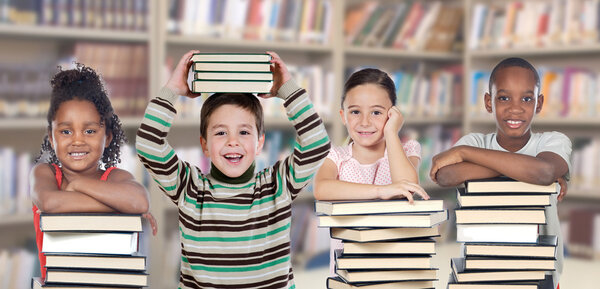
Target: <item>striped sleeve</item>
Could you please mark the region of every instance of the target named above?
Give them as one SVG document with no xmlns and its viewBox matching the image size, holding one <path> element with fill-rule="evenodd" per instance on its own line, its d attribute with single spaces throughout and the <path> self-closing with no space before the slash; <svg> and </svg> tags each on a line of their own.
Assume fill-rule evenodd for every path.
<svg viewBox="0 0 600 289">
<path fill-rule="evenodd" d="M 293 153 L 282 161 L 279 167 L 280 176 L 285 179 L 282 183 L 285 187 L 283 191 L 289 192 L 293 200 L 300 191 L 312 178 L 328 154 L 330 149 L 330 140 L 328 136 L 322 120 L 316 112 L 310 99 L 305 89 L 301 88 L 291 79 L 279 89 L 278 94 L 284 98 L 284 104 L 288 118 L 293 124 L 296 134 L 296 138 Z"/>
<path fill-rule="evenodd" d="M 159 96 L 151 100 L 146 110 L 140 127 L 137 132 L 136 139 L 136 149 L 138 157 L 153 179 L 159 186 L 159 188 L 177 204 L 179 200 L 182 196 L 182 192 L 185 187 L 183 183 L 189 181 L 190 171 L 190 166 L 178 158 L 174 150 L 169 144 L 167 140 L 167 135 L 170 129 L 176 114 L 176 111 L 172 104 L 179 97 L 170 90 L 166 88 L 162 88 L 159 93 Z"/>
</svg>

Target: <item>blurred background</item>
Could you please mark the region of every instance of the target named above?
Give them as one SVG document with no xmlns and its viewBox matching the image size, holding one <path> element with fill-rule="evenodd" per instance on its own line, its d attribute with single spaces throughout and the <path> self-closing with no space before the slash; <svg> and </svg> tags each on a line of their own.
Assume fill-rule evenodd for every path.
<svg viewBox="0 0 600 289">
<path fill-rule="evenodd" d="M 351 72 L 364 67 L 377 67 L 388 72 L 397 84 L 398 104 L 407 119 L 400 136 L 419 140 L 422 147 L 421 183 L 433 198 L 444 199 L 451 219 L 443 225 L 438 243 L 439 288 L 445 288 L 449 272 L 449 258 L 459 256 L 452 211 L 456 204 L 454 188 L 439 188 L 427 177 L 432 156 L 450 147 L 462 135 L 471 132 L 491 132 L 496 129 L 492 116 L 485 112 L 482 101 L 491 69 L 501 59 L 511 56 L 525 57 L 540 71 L 545 108 L 534 120 L 533 131 L 561 131 L 570 137 L 573 143 L 571 180 L 567 196 L 558 207 L 567 253 L 561 288 L 596 288 L 600 282 L 600 148 L 600 2 L 596 0 L 487 1 L 455 0 L 442 1 L 424 0 L 390 1 L 297 0 L 2 0 L 0 6 L 0 169 L 0 288 L 29 288 L 31 276 L 39 276 L 30 201 L 28 194 L 28 174 L 45 132 L 50 90 L 49 81 L 59 65 L 70 67 L 76 61 L 92 67 L 102 74 L 115 109 L 122 120 L 130 143 L 124 150 L 122 167 L 132 172 L 151 191 L 152 211 L 160 226 L 156 238 L 146 232 L 142 248 L 149 258 L 150 288 L 177 288 L 180 244 L 179 246 L 176 208 L 153 186 L 131 147 L 147 101 L 166 81 L 175 63 L 184 52 L 194 48 L 206 52 L 261 52 L 269 50 L 279 53 L 299 83 L 309 91 L 316 108 L 324 120 L 334 144 L 341 145 L 345 138 L 345 130 L 339 119 L 340 98 L 344 80 Z M 328 274 L 328 230 L 317 228 L 310 185 L 293 206 L 292 243 L 295 276 L 298 288 L 325 288 L 325 279 Z M 195 163 L 206 172 L 210 163 L 199 150 L 199 115 L 202 99 L 181 99 L 178 103 L 178 118 L 169 136 L 170 142 L 181 157 Z M 268 138 L 263 153 L 257 160 L 259 170 L 289 153 L 295 132 L 284 116 L 281 101 L 269 100 L 264 103 Z"/>
</svg>

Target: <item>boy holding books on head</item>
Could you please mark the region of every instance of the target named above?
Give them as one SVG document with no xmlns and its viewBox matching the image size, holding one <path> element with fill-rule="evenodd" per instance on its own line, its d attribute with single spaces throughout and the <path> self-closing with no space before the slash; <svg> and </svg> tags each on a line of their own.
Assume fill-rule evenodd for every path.
<svg viewBox="0 0 600 289">
<path fill-rule="evenodd" d="M 329 152 L 330 142 L 321 119 L 316 113 L 305 90 L 297 86 L 291 77 L 284 63 L 277 54 L 268 52 L 272 58 L 273 84 L 270 95 L 259 95 L 264 98 L 275 96 L 282 98 L 288 115 L 298 133 L 294 152 L 285 159 L 258 173 L 254 173 L 254 160 L 263 147 L 264 139 L 262 106 L 253 94 L 216 93 L 203 102 L 201 113 L 200 143 L 203 151 L 211 160 L 210 174 L 204 174 L 196 167 L 178 158 L 173 149 L 168 143 L 167 136 L 176 113 L 173 105 L 179 95 L 195 97 L 186 83 L 188 71 L 192 63 L 190 59 L 195 51 L 190 51 L 181 58 L 167 84 L 149 104 L 137 136 L 136 145 L 139 157 L 161 189 L 178 206 L 180 236 L 182 251 L 179 288 L 294 288 L 290 256 L 290 237 L 291 203 L 301 190 L 310 180 Z"/>
<path fill-rule="evenodd" d="M 551 206 L 546 207 L 546 226 L 541 227 L 543 235 L 556 235 L 558 239 L 556 270 L 553 271 L 554 287 L 558 289 L 558 283 L 563 264 L 563 249 L 556 204 L 566 193 L 566 181 L 569 175 L 570 167 L 571 142 L 564 134 L 557 132 L 531 133 L 531 124 L 535 114 L 541 111 L 545 98 L 540 92 L 540 80 L 536 69 L 527 61 L 521 58 L 507 58 L 498 63 L 491 72 L 489 83 L 489 92 L 484 95 L 486 111 L 494 114 L 496 123 L 496 132 L 488 134 L 472 133 L 463 137 L 449 150 L 436 155 L 432 160 L 431 179 L 443 186 L 456 186 L 467 180 L 496 177 L 502 175 L 524 182 L 545 185 L 558 181 L 561 187 L 558 197 L 551 197 Z"/>
</svg>

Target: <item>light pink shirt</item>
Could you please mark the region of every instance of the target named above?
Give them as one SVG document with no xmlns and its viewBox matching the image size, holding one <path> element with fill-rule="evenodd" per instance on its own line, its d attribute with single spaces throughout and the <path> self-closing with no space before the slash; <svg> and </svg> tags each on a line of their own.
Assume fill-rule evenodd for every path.
<svg viewBox="0 0 600 289">
<path fill-rule="evenodd" d="M 363 184 L 387 185 L 392 183 L 388 157 L 386 149 L 383 157 L 371 164 L 361 164 L 352 156 L 352 143 L 346 146 L 336 147 L 332 147 L 327 157 L 335 163 L 338 173 L 338 180 Z M 421 152 L 421 146 L 416 140 L 410 140 L 402 144 L 407 157 L 414 156 L 420 158 Z M 339 240 L 335 239 L 331 239 L 330 250 L 330 271 L 333 276 L 334 272 L 334 249 L 343 249 L 343 243 Z"/>
</svg>

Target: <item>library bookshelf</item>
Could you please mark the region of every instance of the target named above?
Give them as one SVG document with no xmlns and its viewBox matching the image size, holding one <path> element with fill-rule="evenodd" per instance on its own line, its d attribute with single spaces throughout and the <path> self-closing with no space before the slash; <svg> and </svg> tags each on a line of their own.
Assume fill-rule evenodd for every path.
<svg viewBox="0 0 600 289">
<path fill-rule="evenodd" d="M 480 3 L 491 3 L 492 1 L 458 0 L 449 1 L 463 9 L 462 37 L 457 46 L 464 48 L 445 52 L 367 47 L 347 44 L 343 29 L 347 11 L 361 1 L 325 0 L 298 0 L 305 2 L 327 2 L 330 10 L 328 34 L 323 42 L 307 42 L 274 40 L 218 38 L 170 32 L 172 1 L 148 0 L 148 24 L 146 31 L 129 31 L 0 23 L 0 63 L 35 63 L 41 58 L 54 64 L 70 51 L 77 42 L 129 44 L 139 44 L 147 47 L 148 79 L 147 83 L 148 99 L 166 82 L 168 76 L 163 72 L 172 69 L 173 62 L 190 48 L 208 52 L 252 52 L 275 51 L 290 65 L 318 67 L 323 75 L 330 74 L 330 96 L 321 112 L 328 112 L 323 117 L 333 143 L 338 146 L 345 140 L 346 132 L 338 116 L 339 100 L 348 71 L 357 67 L 374 66 L 392 73 L 406 67 L 419 66 L 428 72 L 450 66 L 462 66 L 462 103 L 448 116 L 407 115 L 404 130 L 416 131 L 419 136 L 430 134 L 436 135 L 423 142 L 437 142 L 439 133 L 458 132 L 462 134 L 472 132 L 489 132 L 495 127 L 491 116 L 470 115 L 470 106 L 467 100 L 471 99 L 472 71 L 490 68 L 502 58 L 515 55 L 527 58 L 537 66 L 546 65 L 561 67 L 579 65 L 596 72 L 600 71 L 600 46 L 598 42 L 586 44 L 573 44 L 540 48 L 482 49 L 469 49 L 470 34 L 473 27 L 473 8 Z M 178 280 L 163 269 L 167 256 L 170 237 L 177 228 L 177 211 L 155 186 L 149 185 L 151 193 L 151 211 L 160 224 L 157 237 L 146 236 L 149 240 L 149 258 L 150 288 L 172 288 Z M 12 137 L 4 138 L 1 144 L 36 156 L 46 126 L 45 117 L 32 117 L 0 118 L 0 132 Z M 589 117 L 541 117 L 535 120 L 534 128 L 541 131 L 559 130 L 571 137 L 599 137 L 600 119 L 597 115 Z M 170 140 L 173 145 L 194 146 L 199 135 L 197 117 L 189 117 L 176 120 Z M 582 199 L 600 208 L 600 196 L 592 190 L 578 188 L 578 184 L 573 184 L 564 202 L 578 204 Z M 7 231 L 12 227 L 33 227 L 30 211 L 0 217 L 0 231 Z M 17 234 L 12 234 L 2 239 L 0 250 L 16 246 L 25 238 L 33 238 L 34 230 L 18 230 Z M 274 116 L 266 119 L 267 131 L 293 132 L 286 118 Z M 437 197 L 446 198 L 453 195 L 454 188 L 440 188 L 422 176 L 421 181 L 428 192 Z M 128 116 L 121 119 L 128 138 L 132 143 L 142 116 Z M 297 201 L 310 204 L 314 199 L 308 190 Z M 430 150 L 424 150 L 422 161 L 425 167 L 433 154 Z M 324 284 L 324 280 L 315 280 L 314 286 Z M 306 260 L 308 256 L 300 256 L 298 260 Z M 418 2 L 428 3 L 435 1 L 423 0 Z M 398 1 L 380 1 L 393 4 Z M 294 268 L 299 275 L 303 270 Z"/>
</svg>

